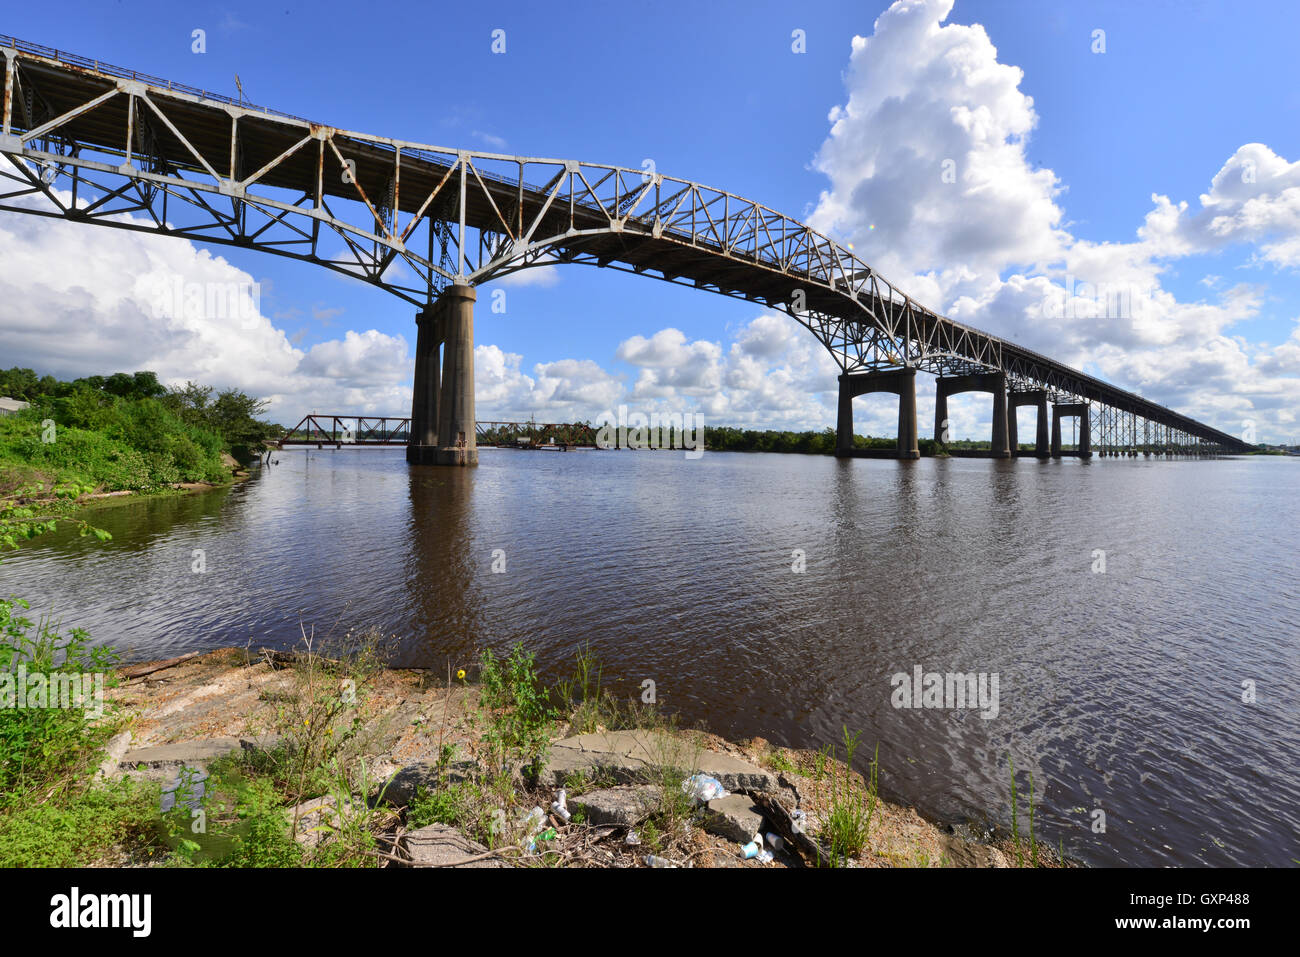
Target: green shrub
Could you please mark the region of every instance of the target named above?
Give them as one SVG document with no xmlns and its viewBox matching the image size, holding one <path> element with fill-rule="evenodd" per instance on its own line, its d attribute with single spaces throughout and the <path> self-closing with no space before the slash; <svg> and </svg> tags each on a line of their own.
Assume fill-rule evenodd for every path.
<svg viewBox="0 0 1300 957">
<path fill-rule="evenodd" d="M 558 717 L 558 711 L 550 704 L 550 696 L 537 675 L 534 655 L 524 650 L 522 644 L 516 644 L 506 658 L 498 659 L 491 649 L 484 650 L 481 657 L 481 702 L 489 712 L 489 722 L 483 737 L 498 767 L 519 759 L 527 772 L 535 772 L 543 760 L 549 744 L 551 723 Z"/>
<path fill-rule="evenodd" d="M 83 867 L 98 863 L 117 863 L 104 858 L 111 854 L 154 850 L 162 848 L 158 808 L 158 786 L 122 780 L 112 785 L 91 789 L 56 803 L 37 803 L 0 811 L 0 868 L 27 867 Z"/>
<path fill-rule="evenodd" d="M 0 707 L 0 811 L 13 804 L 41 803 L 62 792 L 77 792 L 88 786 L 108 739 L 119 729 L 108 708 L 98 717 L 86 710 L 94 703 L 87 701 L 87 707 Z M 74 628 L 66 638 L 46 618 L 37 624 L 21 615 L 28 603 L 20 599 L 0 600 L 0 671 L 13 672 L 21 665 L 28 674 L 73 678 L 100 673 L 104 689 L 114 682 L 111 666 L 118 658 L 110 649 L 88 649 L 85 632 Z"/>
</svg>

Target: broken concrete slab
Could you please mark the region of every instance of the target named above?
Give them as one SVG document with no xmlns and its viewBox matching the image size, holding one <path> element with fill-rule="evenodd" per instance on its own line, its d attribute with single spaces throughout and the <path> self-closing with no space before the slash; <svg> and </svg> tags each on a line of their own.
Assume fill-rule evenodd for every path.
<svg viewBox="0 0 1300 957">
<path fill-rule="evenodd" d="M 418 762 L 401 768 L 383 785 L 377 799 L 395 807 L 407 806 L 420 789 L 432 790 L 471 779 L 477 771 L 477 763 L 468 760 L 451 762 L 444 767 L 432 762 Z"/>
<path fill-rule="evenodd" d="M 660 768 L 669 768 L 684 774 L 699 772 L 714 776 L 729 790 L 774 790 L 777 786 L 776 778 L 764 769 L 724 753 L 702 750 L 683 738 L 656 732 L 631 730 L 586 734 L 565 739 L 552 744 L 547 762 L 540 775 L 541 784 L 562 787 L 573 775 L 602 773 L 624 783 L 641 781 Z"/>
<path fill-rule="evenodd" d="M 965 840 L 958 835 L 946 834 L 941 836 L 941 846 L 950 866 L 959 867 L 1004 868 L 1012 866 L 1004 853 L 999 849 L 990 845 L 974 841 Z"/>
<path fill-rule="evenodd" d="M 779 786 L 776 776 L 765 770 L 744 760 L 725 753 L 709 751 L 700 752 L 695 770 L 718 779 L 730 791 L 752 790 L 775 791 Z"/>
<path fill-rule="evenodd" d="M 126 730 L 114 735 L 106 745 L 105 756 L 98 769 L 97 774 L 99 778 L 109 779 L 119 777 L 121 773 L 121 763 L 123 758 L 128 752 L 132 736 L 130 731 Z"/>
<path fill-rule="evenodd" d="M 638 824 L 659 806 L 661 793 L 659 788 L 653 785 L 630 785 L 596 790 L 569 798 L 570 809 L 583 811 L 588 824 L 632 827 Z"/>
<path fill-rule="evenodd" d="M 401 847 L 410 861 L 410 866 L 439 866 L 481 868 L 498 868 L 508 866 L 499 859 L 466 860 L 488 852 L 488 848 L 467 837 L 455 828 L 444 824 L 433 824 L 404 834 L 401 839 Z"/>
<path fill-rule="evenodd" d="M 749 843 L 762 830 L 764 821 L 761 811 L 748 797 L 742 794 L 732 794 L 725 797 L 708 802 L 704 826 L 705 830 L 741 844 Z"/>
<path fill-rule="evenodd" d="M 187 766 L 199 765 L 230 753 L 243 750 L 269 750 L 277 745 L 280 739 L 275 735 L 249 735 L 251 736 L 205 738 L 127 751 L 118 762 L 118 767 L 121 772 L 134 773 L 143 767 L 143 776 L 149 778 L 164 778 L 167 772 Z"/>
</svg>

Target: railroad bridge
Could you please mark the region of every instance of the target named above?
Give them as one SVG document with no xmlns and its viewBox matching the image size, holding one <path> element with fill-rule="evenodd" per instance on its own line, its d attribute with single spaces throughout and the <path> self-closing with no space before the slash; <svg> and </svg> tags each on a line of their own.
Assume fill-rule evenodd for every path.
<svg viewBox="0 0 1300 957">
<path fill-rule="evenodd" d="M 583 264 L 613 268 L 760 304 L 787 313 L 814 334 L 840 366 L 837 453 L 853 455 L 852 399 L 880 390 L 899 395 L 898 456 L 918 457 L 915 379 L 918 370 L 938 376 L 935 438 L 946 441 L 946 399 L 962 391 L 986 392 L 993 402 L 993 456 L 1009 457 L 1018 451 L 1015 409 L 1028 404 L 1037 410 L 1034 455 L 1063 454 L 1061 420 L 1077 422 L 1076 454 L 1246 451 L 1251 447 L 1237 438 L 1023 347 L 940 315 L 908 297 L 844 247 L 788 216 L 727 191 L 640 169 L 575 161 L 452 149 L 331 127 L 218 94 L 2 35 L 4 91 L 0 210 L 242 247 L 313 263 L 376 285 L 416 308 L 416 358 L 407 457 L 412 464 L 472 465 L 477 462 L 473 368 L 475 288 L 518 270 L 553 264 Z"/>
</svg>

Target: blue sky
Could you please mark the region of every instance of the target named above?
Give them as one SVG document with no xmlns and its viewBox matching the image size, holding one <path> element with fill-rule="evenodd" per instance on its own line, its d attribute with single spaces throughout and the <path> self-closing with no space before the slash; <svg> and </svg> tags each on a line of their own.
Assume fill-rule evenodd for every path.
<svg viewBox="0 0 1300 957">
<path fill-rule="evenodd" d="M 237 73 L 249 100 L 332 125 L 447 146 L 640 166 L 649 157 L 661 172 L 720 186 L 824 227 L 846 241 L 873 215 L 869 205 L 846 215 L 843 205 L 871 201 L 872 183 L 853 190 L 851 162 L 825 159 L 832 110 L 849 102 L 853 36 L 871 37 L 888 3 L 535 4 L 439 5 L 416 3 L 198 3 L 173 8 L 127 2 L 9 6 L 0 32 L 231 95 Z M 1213 178 L 1245 144 L 1262 144 L 1288 164 L 1300 157 L 1300 93 L 1293 44 L 1299 17 L 1287 3 L 1061 3 L 959 0 L 949 14 L 934 0 L 930 17 L 949 26 L 983 25 L 999 63 L 1023 70 L 1017 91 L 1031 98 L 1035 120 L 1020 146 L 1025 171 L 1050 170 L 1057 180 L 1051 195 L 1070 244 L 1133 243 L 1157 193 L 1196 211 Z M 477 314 L 476 341 L 518 357 L 518 374 L 537 379 L 536 365 L 588 359 L 631 391 L 647 365 L 626 361 L 628 339 L 677 329 L 685 344 L 715 343 L 717 355 L 696 349 L 694 360 L 724 364 L 762 310 L 755 306 L 604 270 L 571 267 L 546 284 L 511 287 L 507 315 Z M 1257 306 L 1197 328 L 1244 339 L 1241 352 L 1257 361 L 1293 336 L 1300 311 L 1300 283 L 1288 256 L 1260 259 L 1260 234 L 1241 241 L 1155 259 L 1161 288 L 1184 305 L 1207 302 L 1242 282 L 1255 291 Z M 218 249 L 217 254 L 263 283 L 262 312 L 300 350 L 369 330 L 414 341 L 410 307 L 380 291 L 314 267 L 238 250 Z M 968 321 L 1010 335 L 1015 323 L 989 311 L 992 293 L 938 274 L 959 263 L 935 261 L 913 228 L 872 236 L 867 258 L 917 298 L 951 314 L 963 295 L 973 303 Z M 1272 399 L 1245 396 L 1234 405 L 1197 393 L 1195 380 L 1166 381 L 1148 367 L 1101 359 L 1096 372 L 1239 431 L 1237 418 L 1257 415 L 1274 439 L 1294 439 L 1296 391 L 1260 386 Z M 832 401 L 785 407 L 774 393 L 763 401 L 710 407 L 717 423 L 832 426 Z M 701 401 L 702 384 L 671 391 L 662 361 L 643 396 L 681 405 Z M 1011 257 L 973 267 L 1004 283 L 1017 275 L 1052 274 Z M 1083 338 L 1059 352 L 1046 328 L 1019 333 L 1050 354 L 1091 362 Z M 355 400 L 355 389 L 342 394 L 285 397 L 282 418 L 309 404 Z M 59 354 L 22 339 L 23 364 L 60 364 Z M 399 388 L 376 392 L 397 407 L 373 410 L 405 414 Z M 970 407 L 969 432 L 987 430 L 987 415 Z M 491 53 L 491 31 L 506 30 L 506 54 Z M 194 29 L 206 30 L 206 53 L 191 52 Z M 786 367 L 796 381 L 814 360 L 808 356 Z M 806 54 L 790 50 L 795 29 L 806 32 Z M 1147 348 L 1170 339 L 1161 332 L 1137 335 Z M 866 421 L 888 422 L 888 410 L 871 405 Z M 724 388 L 737 372 L 735 363 L 717 373 Z M 1093 52 L 1098 29 L 1105 31 L 1105 54 Z M 876 46 L 903 44 L 901 29 Z M 1181 353 L 1189 376 L 1200 366 Z"/>
</svg>

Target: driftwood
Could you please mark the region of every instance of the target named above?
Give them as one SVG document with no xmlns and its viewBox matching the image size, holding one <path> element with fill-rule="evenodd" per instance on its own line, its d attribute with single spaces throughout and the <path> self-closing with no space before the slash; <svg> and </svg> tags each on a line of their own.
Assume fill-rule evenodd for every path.
<svg viewBox="0 0 1300 957">
<path fill-rule="evenodd" d="M 129 680 L 145 676 L 174 666 L 200 656 L 203 652 L 195 652 L 157 662 L 119 669 L 119 675 L 124 679 Z"/>
<path fill-rule="evenodd" d="M 257 661 L 265 661 L 274 668 L 288 667 L 299 662 L 309 662 L 313 661 L 317 664 L 337 667 L 342 663 L 337 660 L 310 652 L 304 653 L 266 648 L 260 648 L 255 657 L 250 655 L 249 659 L 250 663 Z"/>
</svg>

